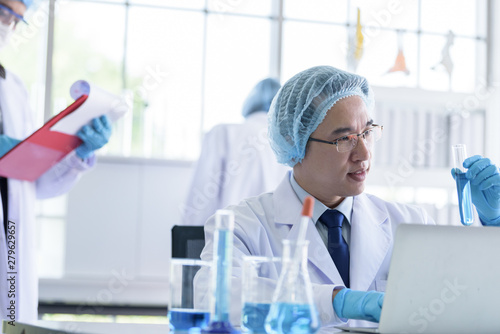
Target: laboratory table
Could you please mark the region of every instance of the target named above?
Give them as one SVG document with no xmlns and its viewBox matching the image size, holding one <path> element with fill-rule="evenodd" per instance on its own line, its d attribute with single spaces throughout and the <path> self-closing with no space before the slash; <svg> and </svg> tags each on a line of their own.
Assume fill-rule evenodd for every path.
<svg viewBox="0 0 500 334">
<path fill-rule="evenodd" d="M 169 332 L 169 326 L 166 324 L 135 324 L 113 323 L 79 322 L 47 321 L 37 321 L 25 323 L 16 322 L 14 326 L 10 325 L 5 321 L 3 321 L 3 329 L 2 333 L 7 334 L 116 334 L 147 334 L 164 334 Z"/>
<path fill-rule="evenodd" d="M 165 324 L 135 324 L 113 323 L 79 322 L 47 321 L 38 321 L 23 323 L 16 322 L 14 326 L 10 325 L 5 321 L 3 321 L 3 329 L 2 333 L 7 334 L 161 334 L 167 334 L 169 331 L 169 326 Z M 321 328 L 318 334 L 336 333 L 340 333 L 340 330 L 332 328 Z"/>
</svg>

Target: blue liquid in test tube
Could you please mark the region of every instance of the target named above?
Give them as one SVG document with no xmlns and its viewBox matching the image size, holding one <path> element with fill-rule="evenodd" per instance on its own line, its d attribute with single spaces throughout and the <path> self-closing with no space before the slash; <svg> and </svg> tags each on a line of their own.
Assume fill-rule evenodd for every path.
<svg viewBox="0 0 500 334">
<path fill-rule="evenodd" d="M 466 171 L 463 166 L 463 162 L 466 157 L 465 145 L 461 144 L 457 144 L 452 146 L 456 174 L 455 175 L 456 184 L 457 188 L 459 211 L 462 224 L 468 226 L 474 223 L 474 216 L 472 206 L 471 194 L 470 181 L 466 177 Z"/>
<path fill-rule="evenodd" d="M 218 321 L 229 322 L 229 307 L 230 293 L 229 289 L 230 285 L 230 277 L 226 273 L 231 270 L 231 261 L 232 231 L 228 230 L 218 230 L 217 251 L 217 256 L 219 260 L 217 262 L 217 272 L 215 298 L 216 301 L 215 306 L 215 310 L 214 321 Z"/>
<path fill-rule="evenodd" d="M 460 216 L 462 224 L 468 226 L 472 224 L 474 220 L 471 197 L 470 181 L 466 177 L 465 173 L 459 173 L 455 175 L 460 213 Z"/>
<path fill-rule="evenodd" d="M 202 330 L 202 333 L 235 334 L 240 332 L 233 327 L 230 322 L 230 303 L 231 295 L 230 291 L 232 262 L 233 232 L 234 226 L 234 215 L 231 211 L 225 210 L 217 210 L 216 215 L 216 230 L 214 234 L 214 252 L 216 255 L 214 262 L 215 270 L 213 270 L 215 286 L 213 293 L 215 301 L 213 316 L 207 329 Z"/>
</svg>

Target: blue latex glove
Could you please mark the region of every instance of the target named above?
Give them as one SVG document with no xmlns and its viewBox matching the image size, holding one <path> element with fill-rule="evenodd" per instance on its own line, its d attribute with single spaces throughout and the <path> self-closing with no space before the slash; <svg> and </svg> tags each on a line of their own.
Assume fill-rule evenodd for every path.
<svg viewBox="0 0 500 334">
<path fill-rule="evenodd" d="M 21 141 L 19 140 L 18 140 L 2 134 L 1 136 L 0 134 L 0 157 L 1 157 L 7 153 L 9 151 L 16 145 Z"/>
<path fill-rule="evenodd" d="M 333 306 L 336 314 L 341 318 L 365 320 L 375 322 L 379 322 L 385 293 L 374 291 L 358 291 L 346 288 L 339 290 L 333 301 Z"/>
<path fill-rule="evenodd" d="M 80 146 L 75 149 L 76 153 L 80 158 L 84 159 L 88 157 L 96 150 L 100 148 L 105 145 L 108 141 L 110 137 L 111 133 L 111 123 L 106 115 L 104 115 L 93 119 L 90 126 L 86 125 L 81 128 L 76 135 L 84 142 Z"/>
<path fill-rule="evenodd" d="M 483 225 L 493 225 L 500 226 L 500 175 L 498 169 L 488 158 L 484 158 L 478 155 L 476 155 L 464 160 L 463 166 L 468 169 L 466 173 L 467 180 L 470 180 L 472 201 L 475 206 L 479 216 Z M 452 175 L 455 180 L 455 169 L 452 169 Z"/>
</svg>

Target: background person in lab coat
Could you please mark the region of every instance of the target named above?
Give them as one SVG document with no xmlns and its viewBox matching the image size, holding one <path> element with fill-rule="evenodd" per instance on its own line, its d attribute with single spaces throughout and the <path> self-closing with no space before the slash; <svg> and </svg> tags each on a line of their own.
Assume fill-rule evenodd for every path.
<svg viewBox="0 0 500 334">
<path fill-rule="evenodd" d="M 111 133 L 110 121 L 105 116 L 93 120 L 91 126 L 85 126 L 77 133 L 83 142 L 77 149 L 48 171 L 35 182 L 1 178 L 2 188 L 2 202 L 0 220 L 2 220 L 0 236 L 0 317 L 8 321 L 37 320 L 38 294 L 38 278 L 36 272 L 36 229 L 34 208 L 36 198 L 47 198 L 65 193 L 76 183 L 82 172 L 90 168 L 95 162 L 94 151 L 106 144 Z M 0 157 L 6 153 L 21 140 L 33 133 L 35 129 L 33 116 L 28 103 L 29 99 L 26 89 L 20 79 L 0 65 Z M 0 0 L 0 49 L 5 46 L 17 23 L 22 24 L 22 18 L 26 10 L 31 4 L 33 0 Z M 7 228 L 7 215 L 9 223 Z M 8 241 L 5 233 L 9 235 Z"/>
<path fill-rule="evenodd" d="M 245 100 L 242 111 L 246 121 L 242 124 L 221 124 L 216 126 L 204 136 L 201 153 L 194 170 L 191 185 L 184 205 L 183 220 L 183 225 L 204 225 L 207 219 L 217 210 L 248 197 L 257 195 L 275 188 L 285 173 L 289 168 L 277 163 L 267 138 L 267 113 L 272 100 L 280 87 L 280 83 L 276 79 L 268 78 L 257 83 Z"/>
<path fill-rule="evenodd" d="M 311 195 L 316 199 L 311 223 L 307 226 L 306 237 L 309 241 L 308 269 L 313 287 L 314 300 L 323 326 L 340 324 L 352 318 L 351 325 L 368 325 L 364 321 L 379 322 L 393 245 L 393 237 L 399 223 L 435 224 L 420 207 L 388 202 L 363 192 L 370 168 L 374 143 L 382 134 L 370 115 L 374 104 L 372 91 L 365 78 L 327 66 L 317 66 L 299 73 L 285 83 L 276 96 L 270 109 L 269 138 L 278 161 L 293 167 L 273 192 L 247 199 L 228 207 L 235 215 L 233 260 L 232 323 L 240 323 L 241 287 L 241 270 L 244 255 L 282 256 L 282 239 L 297 239 L 302 205 L 306 196 Z M 497 167 L 487 159 L 475 156 L 463 162 L 469 170 L 466 175 L 471 181 L 473 199 L 483 224 L 499 225 L 500 221 L 500 177 Z M 329 253 L 329 231 L 322 214 L 334 212 L 333 208 L 341 213 L 343 244 L 347 243 L 349 255 L 348 275 L 341 273 Z M 205 225 L 206 244 L 201 255 L 202 260 L 212 261 L 213 256 L 215 220 L 212 216 Z M 278 280 L 276 272 L 271 270 L 267 278 L 262 280 L 262 287 L 268 279 Z"/>
</svg>

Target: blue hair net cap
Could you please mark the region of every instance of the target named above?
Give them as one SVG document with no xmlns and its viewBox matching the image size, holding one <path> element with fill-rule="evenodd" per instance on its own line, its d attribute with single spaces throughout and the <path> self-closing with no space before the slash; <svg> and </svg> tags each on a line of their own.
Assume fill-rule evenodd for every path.
<svg viewBox="0 0 500 334">
<path fill-rule="evenodd" d="M 268 112 L 270 106 L 273 99 L 275 95 L 278 91 L 281 86 L 278 80 L 270 78 L 267 78 L 257 83 L 248 96 L 245 101 L 243 105 L 242 112 L 242 116 L 247 117 L 252 113 L 258 111 L 263 111 Z"/>
<path fill-rule="evenodd" d="M 366 79 L 363 77 L 328 66 L 318 66 L 306 70 L 297 74 L 286 82 L 275 97 L 271 105 L 269 113 L 269 137 L 271 146 L 279 162 L 292 167 L 304 158 L 306 146 L 309 137 L 323 120 L 328 110 L 330 110 L 336 102 L 343 98 L 351 96 L 359 96 L 366 104 L 368 111 L 372 111 L 374 104 L 373 93 Z"/>
</svg>

